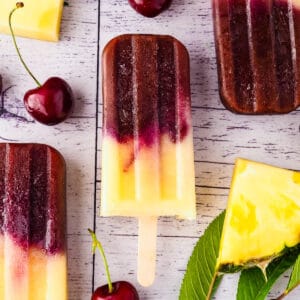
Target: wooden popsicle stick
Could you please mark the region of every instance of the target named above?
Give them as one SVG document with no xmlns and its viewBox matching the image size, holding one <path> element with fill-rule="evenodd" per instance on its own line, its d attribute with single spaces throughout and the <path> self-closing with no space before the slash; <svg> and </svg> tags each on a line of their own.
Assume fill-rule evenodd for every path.
<svg viewBox="0 0 300 300">
<path fill-rule="evenodd" d="M 153 284 L 155 278 L 156 262 L 156 250 L 157 228 L 157 217 L 140 217 L 139 220 L 139 227 L 138 250 L 138 268 L 137 275 L 138 281 L 142 286 L 147 287 Z"/>
</svg>

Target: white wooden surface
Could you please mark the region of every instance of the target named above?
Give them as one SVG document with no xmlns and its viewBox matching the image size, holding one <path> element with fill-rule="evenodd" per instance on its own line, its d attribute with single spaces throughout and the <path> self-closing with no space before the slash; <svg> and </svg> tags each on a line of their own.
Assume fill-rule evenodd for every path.
<svg viewBox="0 0 300 300">
<path fill-rule="evenodd" d="M 42 81 L 53 75 L 64 77 L 72 86 L 76 96 L 76 103 L 73 115 L 64 123 L 50 128 L 31 121 L 23 107 L 22 98 L 25 91 L 32 88 L 34 84 L 18 61 L 9 36 L 0 35 L 0 73 L 3 77 L 4 89 L 10 88 L 4 95 L 4 112 L 0 117 L 0 141 L 33 142 L 48 143 L 61 151 L 67 161 L 68 189 L 68 231 L 70 300 L 90 299 L 92 287 L 104 284 L 104 270 L 98 254 L 94 263 L 90 250 L 90 239 L 86 228 L 96 226 L 97 233 L 105 248 L 113 280 L 127 280 L 136 285 L 143 300 L 173 300 L 177 299 L 186 264 L 194 245 L 207 226 L 225 207 L 235 158 L 239 156 L 288 168 L 300 169 L 300 142 L 299 137 L 300 111 L 281 116 L 243 116 L 235 115 L 224 109 L 218 98 L 216 69 L 210 4 L 210 0 L 175 0 L 170 9 L 155 19 L 144 18 L 131 9 L 125 0 L 69 0 L 69 6 L 64 8 L 61 41 L 56 44 L 18 38 L 24 57 L 38 78 Z M 147 289 L 139 286 L 136 280 L 137 236 L 137 220 L 126 218 L 99 218 L 101 167 L 101 139 L 102 103 L 101 95 L 100 52 L 110 39 L 121 33 L 151 33 L 170 34 L 181 40 L 188 48 L 191 58 L 192 104 L 194 128 L 197 204 L 198 217 L 196 222 L 180 221 L 170 218 L 159 219 L 157 254 L 157 277 L 153 286 Z M 235 298 L 237 275 L 228 275 L 219 289 L 216 299 L 231 300 Z M 272 296 L 283 290 L 287 280 L 286 276 L 273 288 Z M 286 299 L 300 300 L 300 288 Z"/>
</svg>

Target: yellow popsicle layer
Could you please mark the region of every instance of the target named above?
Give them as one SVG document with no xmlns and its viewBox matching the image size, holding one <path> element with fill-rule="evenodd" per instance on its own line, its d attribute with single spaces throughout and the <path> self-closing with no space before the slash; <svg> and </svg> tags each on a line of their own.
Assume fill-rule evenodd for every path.
<svg viewBox="0 0 300 300">
<path fill-rule="evenodd" d="M 292 4 L 296 9 L 300 9 L 300 0 L 293 0 L 292 3 Z"/>
<path fill-rule="evenodd" d="M 104 216 L 133 216 L 137 217 L 146 216 L 177 216 L 181 218 L 194 219 L 196 215 L 195 202 L 195 183 L 193 147 L 192 135 L 191 133 L 181 142 L 176 144 L 171 142 L 167 135 L 162 136 L 159 145 L 146 146 L 135 150 L 135 146 L 133 141 L 125 144 L 118 143 L 114 138 L 107 136 L 103 137 L 102 152 L 102 183 L 101 214 Z"/>
<path fill-rule="evenodd" d="M 48 255 L 41 250 L 34 247 L 31 247 L 28 252 L 18 246 L 9 236 L 5 235 L 0 237 L 0 300 L 67 300 L 67 264 L 66 255 L 60 254 Z"/>
<path fill-rule="evenodd" d="M 300 243 L 300 173 L 267 165 L 241 159 L 237 159 L 231 186 L 228 205 L 223 230 L 220 248 L 219 264 L 227 264 L 242 265 L 250 261 L 276 256 L 286 247 L 293 247 Z"/>
<path fill-rule="evenodd" d="M 51 41 L 58 41 L 59 37 L 61 20 L 64 0 L 23 0 L 24 6 L 14 13 L 13 18 L 13 28 L 16 35 L 36 39 Z M 10 34 L 8 20 L 10 11 L 15 7 L 17 0 L 0 0 L 0 32 Z"/>
</svg>

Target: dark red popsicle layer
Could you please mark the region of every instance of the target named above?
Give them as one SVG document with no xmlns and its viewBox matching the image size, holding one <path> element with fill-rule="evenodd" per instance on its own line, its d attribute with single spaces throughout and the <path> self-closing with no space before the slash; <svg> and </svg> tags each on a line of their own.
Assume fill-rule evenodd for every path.
<svg viewBox="0 0 300 300">
<path fill-rule="evenodd" d="M 253 75 L 250 62 L 250 50 L 248 46 L 249 36 L 248 29 L 246 0 L 229 0 L 229 7 L 230 29 L 231 34 L 232 38 L 232 52 L 234 53 L 233 57 L 234 71 L 236 78 L 235 85 L 236 97 L 238 105 L 239 106 L 243 107 L 243 109 L 247 110 L 251 109 L 253 101 Z"/>
<path fill-rule="evenodd" d="M 287 1 L 281 0 L 274 0 L 272 14 L 274 21 L 275 44 L 274 47 L 275 51 L 276 67 L 277 82 L 279 95 L 279 107 L 285 108 L 286 107 L 294 108 L 295 90 L 295 76 L 293 67 L 292 54 L 292 41 L 290 29 L 290 17 L 292 20 L 292 15 L 289 15 L 289 9 Z"/>
<path fill-rule="evenodd" d="M 150 145 L 156 141 L 160 134 L 165 133 L 169 135 L 170 139 L 174 143 L 181 140 L 187 135 L 189 128 L 188 122 L 190 107 L 189 55 L 184 46 L 175 39 L 169 36 L 139 35 L 123 35 L 112 40 L 106 47 L 103 54 L 104 134 L 109 134 L 115 137 L 118 141 L 123 143 L 135 137 L 139 139 L 140 144 Z"/>
<path fill-rule="evenodd" d="M 65 250 L 65 164 L 61 155 L 54 149 L 45 145 L 31 144 L 0 144 L 0 227 L 1 233 L 9 234 L 19 245 L 26 249 L 33 245 L 45 250 L 47 253 L 52 254 Z"/>
<path fill-rule="evenodd" d="M 250 114 L 267 113 L 285 113 L 296 109 L 300 104 L 299 89 L 300 85 L 299 76 L 299 50 L 299 31 L 300 21 L 298 8 L 286 0 L 275 0 L 271 1 L 259 0 L 213 0 L 213 6 L 220 89 L 221 98 L 225 106 L 234 112 Z"/>
</svg>

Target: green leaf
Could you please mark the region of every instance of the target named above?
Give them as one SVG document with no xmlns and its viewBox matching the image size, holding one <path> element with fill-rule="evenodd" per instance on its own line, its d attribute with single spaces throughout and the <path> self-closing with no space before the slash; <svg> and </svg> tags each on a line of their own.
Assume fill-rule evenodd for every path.
<svg viewBox="0 0 300 300">
<path fill-rule="evenodd" d="M 292 290 L 297 287 L 300 283 L 300 255 L 299 255 L 293 268 L 293 270 L 288 284 L 287 291 L 286 289 L 285 294 L 287 294 Z"/>
<path fill-rule="evenodd" d="M 215 280 L 212 290 L 211 297 L 212 295 L 213 297 L 216 292 L 222 280 L 223 276 L 224 275 L 219 275 L 219 273 Z"/>
<path fill-rule="evenodd" d="M 237 295 L 236 300 L 264 300 L 268 294 L 270 290 L 279 277 L 294 264 L 297 257 L 294 252 L 292 252 L 278 258 L 271 262 L 266 271 L 268 281 L 266 281 L 262 271 L 257 267 L 249 269 L 243 270 L 240 277 L 238 287 Z"/>
<path fill-rule="evenodd" d="M 225 210 L 209 225 L 204 234 L 197 243 L 195 247 L 188 263 L 187 268 L 181 287 L 179 298 L 181 300 L 207 300 L 211 298 L 213 292 L 214 292 L 221 280 L 218 276 L 217 269 L 217 260 L 219 253 L 219 247 L 222 231 L 225 215 Z"/>
<path fill-rule="evenodd" d="M 238 286 L 237 295 L 236 299 L 239 300 L 244 299 L 242 300 L 250 299 L 252 300 L 260 298 L 256 298 L 260 291 L 260 289 L 266 282 L 264 276 L 262 272 L 258 267 L 254 267 L 254 268 L 243 270 L 240 277 Z"/>
</svg>

